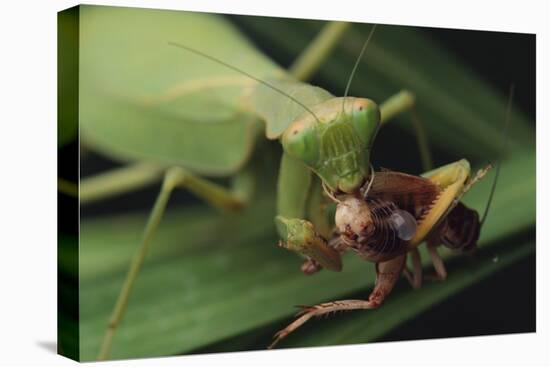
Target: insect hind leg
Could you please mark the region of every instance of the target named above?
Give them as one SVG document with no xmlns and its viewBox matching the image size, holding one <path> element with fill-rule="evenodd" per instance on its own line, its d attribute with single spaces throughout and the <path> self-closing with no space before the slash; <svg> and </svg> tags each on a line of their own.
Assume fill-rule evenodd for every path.
<svg viewBox="0 0 550 367">
<path fill-rule="evenodd" d="M 434 280 L 443 281 L 447 279 L 447 273 L 446 268 L 443 261 L 441 257 L 437 251 L 437 247 L 434 245 L 428 245 L 427 247 L 434 269 L 436 273 L 434 277 L 427 277 Z"/>
<path fill-rule="evenodd" d="M 278 331 L 274 336 L 274 340 L 268 347 L 268 349 L 272 349 L 283 339 L 308 321 L 312 318 L 326 314 L 335 313 L 339 311 L 347 311 L 363 309 L 372 309 L 377 308 L 380 304 L 380 302 L 373 300 L 339 300 L 341 301 L 336 301 L 324 303 L 313 306 L 298 306 L 302 309 L 295 315 L 299 317 L 282 330 Z"/>
<path fill-rule="evenodd" d="M 422 266 L 421 261 L 420 254 L 417 248 L 413 248 L 409 253 L 411 259 L 412 265 L 412 271 L 405 266 L 404 269 L 404 274 L 411 286 L 415 289 L 419 289 L 422 284 Z"/>
<path fill-rule="evenodd" d="M 348 300 L 341 300 L 324 303 L 313 306 L 299 306 L 301 309 L 296 316 L 298 318 L 286 327 L 275 334 L 273 342 L 268 346 L 268 350 L 274 348 L 281 340 L 300 327 L 312 318 L 333 313 L 340 311 L 363 310 L 374 309 L 380 306 L 383 302 L 385 298 L 391 291 L 402 273 L 405 264 L 406 254 L 404 254 L 387 261 L 376 264 L 376 272 L 377 274 L 374 288 L 367 300 L 358 300 L 354 299 Z"/>
</svg>

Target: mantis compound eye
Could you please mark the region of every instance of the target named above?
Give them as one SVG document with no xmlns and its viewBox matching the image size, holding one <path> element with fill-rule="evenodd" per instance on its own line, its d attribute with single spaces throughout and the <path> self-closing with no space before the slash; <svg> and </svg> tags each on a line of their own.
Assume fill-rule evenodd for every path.
<svg viewBox="0 0 550 367">
<path fill-rule="evenodd" d="M 302 161 L 307 165 L 312 165 L 316 163 L 319 158 L 320 144 L 315 127 L 315 123 L 311 121 L 296 121 L 284 132 L 282 139 L 282 144 L 285 151 L 292 156 Z"/>
<path fill-rule="evenodd" d="M 417 224 L 415 218 L 408 212 L 400 209 L 396 209 L 392 214 L 389 219 L 390 223 L 392 227 L 396 232 L 398 237 L 402 240 L 406 241 L 411 240 L 414 236 L 416 232 Z"/>
<path fill-rule="evenodd" d="M 366 98 L 355 99 L 354 108 L 351 121 L 355 128 L 367 151 L 365 152 L 368 154 L 378 131 L 380 124 L 380 109 L 376 103 Z"/>
</svg>

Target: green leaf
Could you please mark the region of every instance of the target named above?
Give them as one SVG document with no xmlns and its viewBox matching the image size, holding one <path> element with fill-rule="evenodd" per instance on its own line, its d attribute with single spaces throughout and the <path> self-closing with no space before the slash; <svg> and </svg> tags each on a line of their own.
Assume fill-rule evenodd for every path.
<svg viewBox="0 0 550 367">
<path fill-rule="evenodd" d="M 221 175 L 238 170 L 250 156 L 258 130 L 257 121 L 240 106 L 243 96 L 254 81 L 232 70 L 202 57 L 168 44 L 175 41 L 228 62 L 262 79 L 283 73 L 274 63 L 260 53 L 223 18 L 201 13 L 109 7 L 80 6 L 80 121 L 84 140 L 95 149 L 106 155 L 123 160 L 151 160 L 166 164 L 180 164 L 200 174 Z"/>
</svg>

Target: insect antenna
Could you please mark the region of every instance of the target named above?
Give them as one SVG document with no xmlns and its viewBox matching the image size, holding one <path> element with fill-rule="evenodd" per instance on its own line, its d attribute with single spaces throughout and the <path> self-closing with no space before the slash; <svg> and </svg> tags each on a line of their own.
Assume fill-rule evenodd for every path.
<svg viewBox="0 0 550 367">
<path fill-rule="evenodd" d="M 330 188 L 328 188 L 325 182 L 326 181 L 321 181 L 322 187 L 324 191 L 327 195 L 330 198 L 335 202 L 339 204 L 343 203 L 342 202 L 336 198 L 332 192 L 331 192 Z"/>
<path fill-rule="evenodd" d="M 262 84 L 267 87 L 284 96 L 288 98 L 300 106 L 314 117 L 318 123 L 320 123 L 319 119 L 311 109 L 301 102 L 292 96 L 271 84 L 240 69 L 221 60 L 217 58 L 207 54 L 200 51 L 176 42 L 169 41 L 168 44 L 175 47 L 180 48 L 195 54 L 203 57 L 228 68 Z"/>
<path fill-rule="evenodd" d="M 369 181 L 367 185 L 362 194 L 363 198 L 366 199 L 369 191 L 374 181 L 375 172 L 373 167 L 371 163 L 370 165 L 370 173 Z"/>
<path fill-rule="evenodd" d="M 506 150 L 507 143 L 508 137 L 508 130 L 510 119 L 511 108 L 512 102 L 514 95 L 514 86 L 513 83 L 510 87 L 508 100 L 507 105 L 505 121 L 502 134 L 503 134 L 503 138 L 500 152 L 500 158 L 496 165 L 495 174 L 492 185 L 487 204 L 486 205 L 484 213 L 480 222 L 480 225 L 483 226 L 488 214 L 489 209 L 493 198 L 496 187 L 496 185 L 500 171 L 503 156 Z"/>
<path fill-rule="evenodd" d="M 344 111 L 345 101 L 349 91 L 350 87 L 352 81 L 359 63 L 373 35 L 377 25 L 375 23 L 371 29 L 369 34 L 365 42 L 364 43 L 360 53 L 356 60 L 355 64 L 349 77 L 348 80 L 345 90 L 342 103 L 342 111 Z"/>
</svg>

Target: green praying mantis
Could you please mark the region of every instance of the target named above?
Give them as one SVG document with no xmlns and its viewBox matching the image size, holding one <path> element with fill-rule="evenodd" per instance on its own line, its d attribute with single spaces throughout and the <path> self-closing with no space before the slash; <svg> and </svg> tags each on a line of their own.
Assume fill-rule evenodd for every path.
<svg viewBox="0 0 550 367">
<path fill-rule="evenodd" d="M 162 185 L 109 322 L 98 359 L 107 359 L 117 329 L 122 319 L 132 289 L 173 190 L 180 188 L 188 190 L 215 207 L 230 210 L 240 209 L 249 204 L 254 188 L 254 154 L 261 145 L 263 134 L 269 139 L 281 141 L 283 148 L 278 182 L 276 226 L 284 246 L 303 255 L 306 260 L 301 270 L 308 273 L 324 269 L 339 271 L 342 266 L 339 252 L 330 242 L 338 209 L 331 201 L 341 202 L 340 195 L 367 196 L 376 177 L 370 165 L 370 153 L 377 131 L 395 117 L 414 108 L 415 96 L 407 91 L 400 91 L 379 105 L 367 98 L 347 97 L 351 76 L 343 98 L 336 98 L 326 91 L 302 82 L 310 77 L 347 29 L 347 23 L 330 23 L 287 72 L 257 52 L 248 52 L 252 47 L 228 24 L 217 18 L 201 14 L 158 12 L 148 15 L 137 9 L 105 9 L 84 7 L 81 32 L 83 49 L 81 122 L 84 141 L 89 141 L 116 159 L 147 161 L 84 180 L 81 184 L 81 203 L 86 203 L 144 186 L 162 177 Z M 397 218 L 395 231 L 404 233 L 403 238 L 412 245 L 399 255 L 399 267 L 408 252 L 424 240 L 430 229 L 457 204 L 457 200 L 484 171 L 469 180 L 470 167 L 466 160 L 426 173 L 426 179 L 447 190 L 430 219 L 414 226 L 414 239 L 409 238 L 411 230 L 405 214 Z M 174 63 L 161 66 L 171 71 L 174 79 L 140 83 L 139 71 L 154 62 L 157 56 L 139 57 L 151 44 L 155 51 L 170 55 Z M 182 28 L 209 38 L 224 33 L 224 41 L 216 51 L 201 50 L 201 39 L 194 44 L 179 44 L 176 29 L 181 32 Z M 118 24 L 125 21 L 135 22 L 135 26 L 123 31 L 134 34 L 135 43 L 121 44 L 104 35 L 116 33 Z M 147 30 L 141 27 L 149 21 L 149 16 L 158 17 L 155 23 L 166 28 L 165 39 L 148 39 Z M 424 131 L 418 128 L 420 150 L 427 169 L 431 165 Z M 135 56 L 122 65 L 111 57 L 101 60 L 96 54 L 116 55 L 121 50 Z M 227 188 L 200 176 L 232 176 L 232 187 Z M 208 104 L 217 106 L 211 121 L 204 121 L 200 114 Z M 190 138 L 189 129 L 194 129 L 202 139 Z M 104 110 L 119 112 L 106 117 Z M 136 139 L 125 139 L 124 134 L 133 134 Z M 121 94 L 102 94 L 104 89 Z M 434 252 L 435 267 L 441 268 Z M 287 329 L 275 341 L 289 333 Z"/>
</svg>

